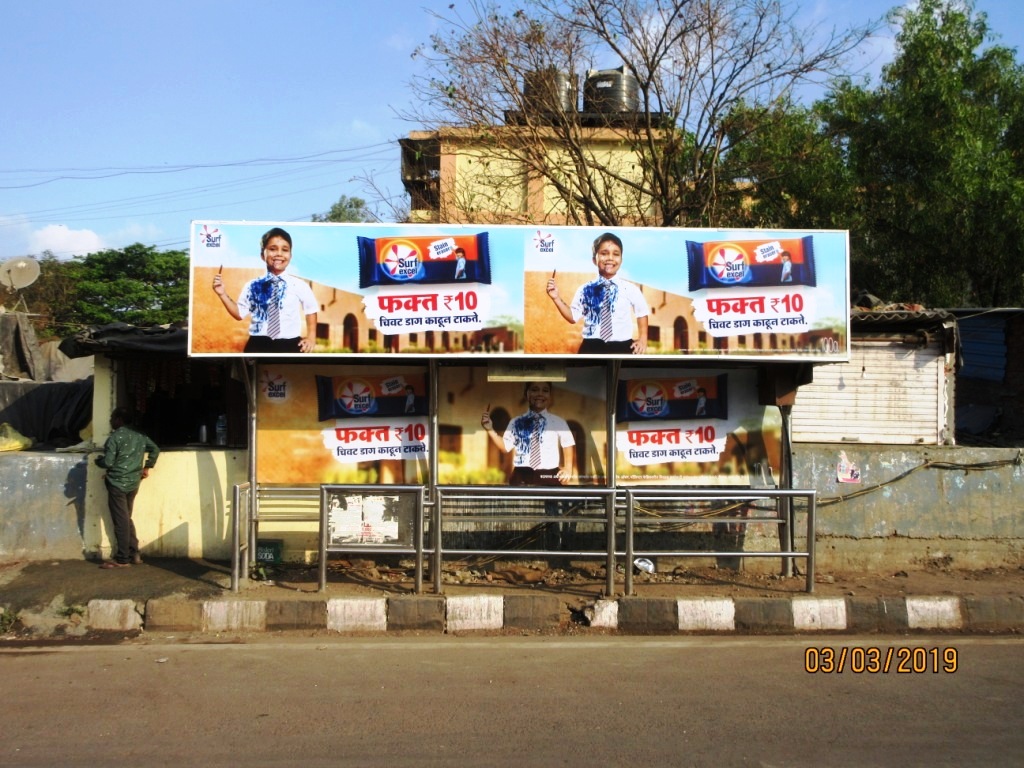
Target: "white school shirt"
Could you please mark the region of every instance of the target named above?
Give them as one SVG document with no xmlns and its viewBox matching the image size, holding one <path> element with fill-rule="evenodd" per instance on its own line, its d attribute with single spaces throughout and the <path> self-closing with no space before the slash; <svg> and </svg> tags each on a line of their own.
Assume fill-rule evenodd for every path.
<svg viewBox="0 0 1024 768">
<path fill-rule="evenodd" d="M 318 312 L 318 304 L 312 290 L 306 282 L 285 272 L 278 277 L 285 282 L 285 289 L 280 312 L 280 331 L 276 338 L 288 339 L 304 336 L 306 331 L 305 316 Z M 259 285 L 267 280 L 270 272 L 265 275 L 248 282 L 243 288 L 236 303 L 241 318 L 252 317 L 248 331 L 251 336 L 267 336 L 266 324 L 267 320 L 265 308 L 261 308 Z M 253 291 L 254 285 L 258 290 Z"/>
<path fill-rule="evenodd" d="M 541 434 L 541 469 L 555 469 L 561 465 L 561 448 L 575 446 L 575 440 L 565 420 L 545 409 L 539 413 L 545 418 L 544 428 Z M 513 467 L 530 467 L 530 454 L 529 433 L 524 442 L 521 435 L 519 445 L 517 445 L 516 424 L 518 420 L 523 418 L 532 419 L 533 412 L 529 411 L 510 421 L 503 435 L 503 440 L 506 452 L 515 449 Z"/>
<path fill-rule="evenodd" d="M 633 336 L 633 318 L 645 317 L 649 315 L 649 307 L 640 290 L 635 284 L 621 279 L 616 276 L 610 280 L 617 286 L 617 293 L 612 310 L 612 341 L 620 341 L 631 340 Z M 583 339 L 600 339 L 600 318 L 598 314 L 589 318 L 585 317 L 584 297 L 589 287 L 602 283 L 604 279 L 599 277 L 578 288 L 570 307 L 574 323 L 581 318 L 585 319 L 582 335 Z"/>
</svg>

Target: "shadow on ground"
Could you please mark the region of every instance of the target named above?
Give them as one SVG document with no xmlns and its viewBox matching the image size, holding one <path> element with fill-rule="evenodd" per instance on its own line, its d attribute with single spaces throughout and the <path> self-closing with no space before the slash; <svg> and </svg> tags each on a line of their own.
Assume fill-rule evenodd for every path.
<svg viewBox="0 0 1024 768">
<path fill-rule="evenodd" d="M 222 595 L 230 585 L 230 565 L 200 560 L 176 559 L 148 559 L 142 565 L 110 570 L 101 569 L 98 562 L 86 560 L 36 561 L 9 566 L 0 571 L 0 604 L 15 612 L 52 603 L 56 597 L 63 596 L 63 604 L 67 606 L 84 605 L 93 599 L 130 599 L 139 602 L 174 595 L 189 599 L 199 599 Z"/>
</svg>

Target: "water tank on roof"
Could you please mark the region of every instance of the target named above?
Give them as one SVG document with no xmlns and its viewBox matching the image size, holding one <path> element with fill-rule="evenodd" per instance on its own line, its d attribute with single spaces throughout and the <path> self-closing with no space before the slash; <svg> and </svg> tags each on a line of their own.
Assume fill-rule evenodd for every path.
<svg viewBox="0 0 1024 768">
<path fill-rule="evenodd" d="M 623 66 L 615 69 L 597 70 L 589 70 L 584 81 L 583 111 L 590 113 L 606 113 L 636 112 L 639 108 L 639 84 L 635 77 Z"/>
<path fill-rule="evenodd" d="M 526 108 L 540 112 L 560 112 L 571 113 L 577 111 L 578 89 L 576 78 L 566 72 L 550 69 L 527 72 L 524 76 L 523 95 Z"/>
</svg>

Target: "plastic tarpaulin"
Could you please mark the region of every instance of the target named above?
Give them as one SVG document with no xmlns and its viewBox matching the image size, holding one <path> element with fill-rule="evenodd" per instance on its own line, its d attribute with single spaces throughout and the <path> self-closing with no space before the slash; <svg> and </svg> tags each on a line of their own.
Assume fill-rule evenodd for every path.
<svg viewBox="0 0 1024 768">
<path fill-rule="evenodd" d="M 175 325 L 166 325 L 142 327 L 121 323 L 115 323 L 102 326 L 93 326 L 75 335 L 64 338 L 58 349 L 70 358 L 77 358 L 101 353 L 134 352 L 149 352 L 180 353 L 183 358 L 187 353 L 187 342 L 188 334 L 186 329 Z"/>
<path fill-rule="evenodd" d="M 79 433 L 91 422 L 92 410 L 93 378 L 72 382 L 0 382 L 0 423 L 8 423 L 22 435 L 32 438 L 36 445 L 66 445 L 77 444 L 81 440 Z"/>
<path fill-rule="evenodd" d="M 21 313 L 5 313 L 0 313 L 0 371 L 4 379 L 27 380 L 41 380 L 44 366 L 39 352 L 34 329 L 27 314 Z"/>
</svg>

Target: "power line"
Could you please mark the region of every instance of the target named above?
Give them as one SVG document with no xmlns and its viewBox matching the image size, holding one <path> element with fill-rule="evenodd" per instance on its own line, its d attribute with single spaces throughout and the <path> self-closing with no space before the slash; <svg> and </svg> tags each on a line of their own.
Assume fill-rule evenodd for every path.
<svg viewBox="0 0 1024 768">
<path fill-rule="evenodd" d="M 83 168 L 31 169 L 0 169 L 0 174 L 56 174 L 37 181 L 11 185 L 0 185 L 0 190 L 26 189 L 41 186 L 59 181 L 98 180 L 130 175 L 145 175 L 179 173 L 188 171 L 238 167 L 257 167 L 287 164 L 320 162 L 322 158 L 334 155 L 395 147 L 392 142 L 342 149 L 337 149 L 306 155 L 281 158 L 259 158 L 219 163 L 195 163 L 166 166 L 106 167 Z"/>
<path fill-rule="evenodd" d="M 240 187 L 251 188 L 270 187 L 280 190 L 280 184 L 265 184 L 255 185 L 251 182 L 277 180 L 294 172 L 287 171 L 233 181 L 180 189 L 162 193 L 155 193 L 87 204 L 14 213 L 7 216 L 28 218 L 35 223 L 41 223 L 109 220 L 129 215 L 136 216 L 155 216 L 193 210 L 198 206 L 197 201 L 212 194 Z M 205 204 L 222 207 L 269 200 L 338 186 L 339 180 L 332 183 L 302 188 L 275 194 L 226 202 L 216 202 Z M 129 213 L 127 209 L 135 209 L 147 205 L 171 202 L 189 199 L 193 203 L 189 208 L 139 212 L 135 211 Z M 306 177 L 307 180 L 335 175 L 335 170 Z M 18 226 L 20 221 L 0 222 L 0 228 Z M 386 171 L 397 168 L 397 160 L 381 168 Z M 101 216 L 96 214 L 107 211 L 118 211 L 117 215 Z"/>
</svg>

